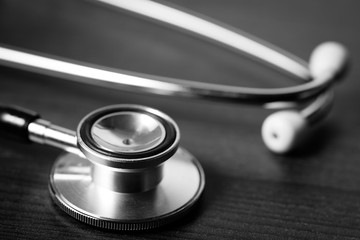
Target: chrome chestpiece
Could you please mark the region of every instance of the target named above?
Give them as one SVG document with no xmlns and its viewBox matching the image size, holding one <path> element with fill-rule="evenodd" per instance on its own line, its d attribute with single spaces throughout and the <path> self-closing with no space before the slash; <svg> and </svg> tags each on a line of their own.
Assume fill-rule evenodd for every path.
<svg viewBox="0 0 360 240">
<path fill-rule="evenodd" d="M 81 221 L 96 226 L 110 229 L 123 230 L 138 230 L 155 228 L 175 220 L 189 210 L 199 198 L 204 188 L 204 173 L 198 161 L 189 153 L 178 146 L 180 136 L 178 128 L 174 121 L 166 115 L 154 109 L 135 105 L 115 105 L 97 110 L 89 114 L 81 121 L 77 130 L 77 144 L 85 158 L 72 153 L 66 153 L 60 156 L 55 163 L 50 175 L 50 190 L 53 200 L 68 214 Z"/>
</svg>

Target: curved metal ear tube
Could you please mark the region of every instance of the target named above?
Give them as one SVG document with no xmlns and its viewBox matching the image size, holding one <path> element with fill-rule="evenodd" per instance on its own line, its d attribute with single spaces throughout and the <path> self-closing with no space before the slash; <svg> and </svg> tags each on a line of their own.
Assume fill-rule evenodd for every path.
<svg viewBox="0 0 360 240">
<path fill-rule="evenodd" d="M 7 66 L 31 71 L 68 80 L 111 88 L 136 92 L 143 92 L 171 96 L 195 97 L 208 99 L 248 103 L 264 105 L 274 102 L 308 101 L 315 98 L 329 88 L 333 84 L 334 78 L 324 78 L 320 81 L 314 81 L 307 67 L 306 62 L 283 50 L 242 31 L 230 27 L 199 15 L 151 1 L 145 0 L 130 1 L 124 0 L 97 0 L 118 9 L 124 9 L 187 31 L 206 39 L 219 44 L 236 52 L 243 54 L 286 72 L 304 82 L 299 85 L 281 88 L 253 88 L 216 84 L 155 76 L 104 67 L 41 54 L 12 49 L 8 47 L 0 47 L 0 63 Z M 345 58 L 333 59 L 335 68 L 341 61 L 346 60 L 347 50 L 338 43 L 335 53 Z"/>
<path fill-rule="evenodd" d="M 49 188 L 52 198 L 58 206 L 71 216 L 83 222 L 99 227 L 118 230 L 140 230 L 158 227 L 171 222 L 184 215 L 195 204 L 202 194 L 205 183 L 204 173 L 200 164 L 191 154 L 184 149 L 178 147 L 180 137 L 177 125 L 171 118 L 159 111 L 146 107 L 135 105 L 115 105 L 99 109 L 87 115 L 80 123 L 76 133 L 72 131 L 52 124 L 39 118 L 37 114 L 17 108 L 4 107 L 0 109 L 0 128 L 23 139 L 64 149 L 68 152 L 63 154 L 54 163 L 50 176 Z"/>
</svg>

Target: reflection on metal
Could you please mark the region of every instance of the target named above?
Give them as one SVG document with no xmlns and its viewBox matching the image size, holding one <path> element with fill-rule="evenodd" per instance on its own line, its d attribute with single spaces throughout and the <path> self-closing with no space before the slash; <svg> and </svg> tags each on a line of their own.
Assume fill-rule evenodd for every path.
<svg viewBox="0 0 360 240">
<path fill-rule="evenodd" d="M 115 152 L 137 152 L 149 150 L 159 145 L 165 139 L 165 130 L 159 121 L 143 113 L 125 112 L 121 112 L 108 115 L 96 121 L 91 130 L 92 136 L 95 142 L 102 148 Z"/>
</svg>

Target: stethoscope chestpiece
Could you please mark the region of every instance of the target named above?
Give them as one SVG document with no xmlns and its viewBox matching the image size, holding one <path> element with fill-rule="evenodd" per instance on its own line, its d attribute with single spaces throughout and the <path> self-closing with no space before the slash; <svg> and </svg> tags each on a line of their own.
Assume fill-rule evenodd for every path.
<svg viewBox="0 0 360 240">
<path fill-rule="evenodd" d="M 175 122 L 166 115 L 159 111 L 146 107 L 134 105 L 116 105 L 99 109 L 87 115 L 80 123 L 77 131 L 78 145 L 80 149 L 90 161 L 111 167 L 116 167 L 129 169 L 149 167 L 162 163 L 174 154 L 178 147 L 180 137 L 178 128 Z"/>
<path fill-rule="evenodd" d="M 81 121 L 77 130 L 77 136 L 78 146 L 85 157 L 70 153 L 62 154 L 54 164 L 50 177 L 50 190 L 52 197 L 59 207 L 78 220 L 99 227 L 117 230 L 142 230 L 155 228 L 174 221 L 185 214 L 196 202 L 203 191 L 205 182 L 204 173 L 198 161 L 187 151 L 178 147 L 180 137 L 177 125 L 171 118 L 159 111 L 146 107 L 135 105 L 116 105 L 96 110 L 88 115 Z"/>
</svg>

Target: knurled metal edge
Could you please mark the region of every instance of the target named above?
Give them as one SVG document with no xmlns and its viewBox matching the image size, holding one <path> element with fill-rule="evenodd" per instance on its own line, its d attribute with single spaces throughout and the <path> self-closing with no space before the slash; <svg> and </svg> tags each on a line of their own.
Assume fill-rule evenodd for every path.
<svg viewBox="0 0 360 240">
<path fill-rule="evenodd" d="M 195 195 L 193 201 L 190 201 L 188 205 L 186 205 L 182 208 L 174 212 L 167 214 L 161 218 L 148 219 L 141 222 L 119 222 L 107 220 L 99 219 L 80 213 L 76 210 L 69 207 L 56 197 L 56 194 L 53 189 L 50 183 L 49 185 L 49 189 L 51 197 L 58 207 L 66 213 L 81 222 L 97 227 L 105 229 L 120 231 L 137 231 L 148 230 L 161 227 L 162 226 L 167 225 L 177 220 L 187 214 L 201 196 L 204 189 L 199 188 L 199 193 L 197 198 Z"/>
<path fill-rule="evenodd" d="M 58 207 L 69 215 L 81 222 L 97 227 L 105 229 L 123 231 L 137 231 L 148 230 L 161 227 L 162 226 L 167 225 L 181 218 L 188 213 L 197 202 L 200 198 L 203 193 L 205 186 L 205 174 L 203 169 L 200 163 L 195 159 L 194 163 L 197 167 L 200 177 L 200 184 L 196 193 L 183 207 L 156 218 L 145 219 L 141 222 L 137 221 L 132 222 L 130 221 L 122 222 L 118 221 L 114 221 L 103 219 L 97 219 L 94 217 L 81 213 L 77 210 L 67 206 L 57 195 L 51 184 L 51 179 L 48 185 L 49 190 L 51 197 Z"/>
</svg>

